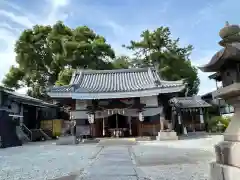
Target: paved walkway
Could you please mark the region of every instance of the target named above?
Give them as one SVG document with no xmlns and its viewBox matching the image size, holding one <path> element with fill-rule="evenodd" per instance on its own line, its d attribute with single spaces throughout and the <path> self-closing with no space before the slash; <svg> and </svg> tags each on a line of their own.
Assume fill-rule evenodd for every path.
<svg viewBox="0 0 240 180">
<path fill-rule="evenodd" d="M 163 142 L 157 141 L 135 143 L 132 139 L 103 139 L 97 144 L 72 145 L 58 146 L 50 142 L 38 143 L 34 143 L 19 147 L 4 149 L 0 150 L 0 180 L 29 180 L 33 179 L 38 180 L 102 180 L 132 180 L 150 180 L 207 180 L 209 177 L 209 165 L 210 161 L 214 161 L 215 157 L 213 145 L 219 142 L 223 138 L 220 136 L 218 137 L 213 137 L 193 139 L 188 139 L 176 141 L 167 141 Z"/>
<path fill-rule="evenodd" d="M 103 148 L 96 158 L 96 160 L 87 168 L 81 174 L 81 178 L 79 179 L 90 180 L 101 180 L 99 179 L 106 180 L 135 180 L 139 179 L 139 174 L 138 176 L 137 170 L 132 160 L 131 156 L 130 147 L 128 146 L 108 146 Z"/>
<path fill-rule="evenodd" d="M 89 164 L 89 165 L 84 168 L 79 172 L 77 172 L 68 176 L 56 179 L 54 180 L 148 180 L 143 177 L 142 171 L 137 168 L 133 156 L 132 150 L 132 146 L 137 143 L 131 139 L 102 139 L 99 143 L 98 147 L 101 147 L 100 151 L 98 152 Z"/>
</svg>

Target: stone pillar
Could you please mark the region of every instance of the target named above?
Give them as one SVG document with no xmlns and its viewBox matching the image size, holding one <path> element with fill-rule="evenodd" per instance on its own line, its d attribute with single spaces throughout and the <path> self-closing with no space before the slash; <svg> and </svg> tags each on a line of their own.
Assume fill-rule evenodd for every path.
<svg viewBox="0 0 240 180">
<path fill-rule="evenodd" d="M 233 105 L 235 109 L 235 113 L 232 117 L 231 121 L 224 134 L 224 141 L 221 142 L 215 146 L 216 160 L 216 162 L 211 163 L 211 179 L 214 180 L 234 180 L 239 179 L 240 175 L 240 153 L 239 155 L 240 149 L 240 96 L 232 98 L 229 102 Z"/>
</svg>

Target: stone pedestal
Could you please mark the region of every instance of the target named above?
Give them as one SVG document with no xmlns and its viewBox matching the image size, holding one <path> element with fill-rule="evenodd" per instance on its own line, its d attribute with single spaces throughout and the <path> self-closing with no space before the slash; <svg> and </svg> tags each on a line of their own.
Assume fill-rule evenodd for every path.
<svg viewBox="0 0 240 180">
<path fill-rule="evenodd" d="M 83 138 L 82 143 L 89 144 L 94 143 L 98 143 L 100 141 L 97 139 L 84 139 Z"/>
<path fill-rule="evenodd" d="M 158 136 L 156 136 L 156 140 L 162 141 L 167 140 L 178 140 L 178 137 L 176 132 L 174 131 L 160 131 L 159 133 L 158 131 Z"/>
<path fill-rule="evenodd" d="M 56 145 L 73 145 L 78 144 L 78 142 L 75 136 L 62 136 L 64 137 L 59 137 L 58 141 L 57 139 Z"/>
<path fill-rule="evenodd" d="M 211 172 L 210 177 L 212 178 L 209 180 L 237 180 L 240 175 L 240 169 L 237 167 L 221 164 L 214 162 L 210 164 Z"/>
<path fill-rule="evenodd" d="M 216 53 L 208 64 L 204 65 L 201 69 L 206 72 L 217 72 L 218 80 L 222 81 L 222 87 L 218 89 L 212 93 L 213 98 L 221 98 L 226 100 L 227 104 L 233 105 L 234 109 L 234 115 L 231 119 L 231 121 L 224 134 L 224 141 L 215 146 L 216 154 L 216 162 L 211 164 L 211 180 L 235 180 L 240 179 L 240 126 L 240 62 L 240 25 L 231 25 L 227 22 L 224 28 L 220 30 L 219 34 L 222 39 L 219 43 L 224 48 Z"/>
<path fill-rule="evenodd" d="M 230 103 L 234 105 L 235 109 L 235 113 L 231 120 L 230 124 L 229 125 L 224 134 L 224 141 L 218 143 L 215 147 L 216 158 L 216 162 L 215 162 L 210 165 L 211 170 L 211 180 L 234 180 L 239 179 L 240 175 L 240 110 L 239 108 L 240 104 L 239 97 L 235 97 L 237 98 L 232 98 L 230 99 Z"/>
</svg>

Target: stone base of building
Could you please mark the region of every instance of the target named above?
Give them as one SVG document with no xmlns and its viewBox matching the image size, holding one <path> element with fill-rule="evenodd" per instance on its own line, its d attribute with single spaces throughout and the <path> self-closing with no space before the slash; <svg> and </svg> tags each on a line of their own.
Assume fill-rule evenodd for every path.
<svg viewBox="0 0 240 180">
<path fill-rule="evenodd" d="M 84 139 L 80 142 L 86 144 L 97 143 L 101 140 L 98 139 Z"/>
<path fill-rule="evenodd" d="M 238 179 L 239 176 L 240 178 L 240 168 L 232 166 L 222 164 L 216 163 L 218 162 L 214 162 L 210 164 L 210 180 L 234 180 Z"/>
<path fill-rule="evenodd" d="M 56 145 L 73 145 L 78 144 L 78 142 L 75 136 L 61 136 L 63 137 L 59 137 L 58 141 L 57 139 Z"/>
<path fill-rule="evenodd" d="M 174 131 L 160 131 L 159 133 L 158 131 L 158 136 L 156 136 L 156 140 L 160 141 L 169 140 L 178 140 L 178 137 L 176 132 Z"/>
</svg>

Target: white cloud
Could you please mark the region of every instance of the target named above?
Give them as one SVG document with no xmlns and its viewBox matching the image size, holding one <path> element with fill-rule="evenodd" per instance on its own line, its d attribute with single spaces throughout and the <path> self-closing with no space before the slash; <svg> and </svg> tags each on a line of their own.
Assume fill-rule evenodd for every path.
<svg viewBox="0 0 240 180">
<path fill-rule="evenodd" d="M 0 10 L 0 15 L 4 16 L 14 22 L 28 28 L 31 28 L 35 23 L 31 21 L 28 17 L 14 14 L 15 13 L 3 10 Z"/>
<path fill-rule="evenodd" d="M 0 70 L 0 82 L 4 77 L 4 76 L 8 71 L 11 65 L 15 65 L 15 60 L 14 45 L 22 29 L 19 29 L 19 27 L 16 27 L 16 24 L 21 26 L 24 28 L 30 28 L 36 24 L 52 24 L 59 20 L 64 20 L 67 18 L 67 14 L 61 12 L 60 9 L 68 5 L 69 0 L 46 0 L 47 4 L 49 4 L 44 7 L 50 7 L 47 12 L 42 13 L 47 17 L 42 19 L 41 15 L 37 16 L 32 14 L 16 4 L 5 1 L 1 1 L 2 6 L 0 6 L 0 17 L 6 19 L 0 26 L 0 39 L 3 43 L 1 44 L 6 44 L 6 47 L 0 49 L 0 59 L 1 63 Z M 26 88 L 24 88 L 19 90 L 20 93 L 26 92 Z M 11 6 L 11 9 L 7 8 Z"/>
</svg>

